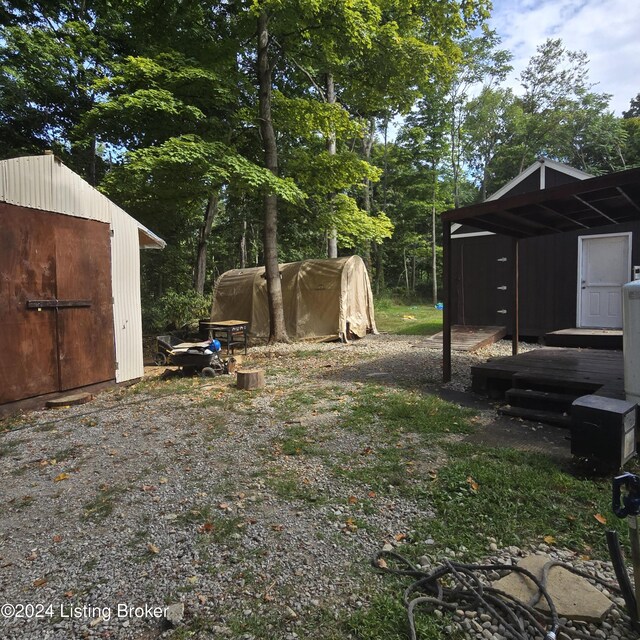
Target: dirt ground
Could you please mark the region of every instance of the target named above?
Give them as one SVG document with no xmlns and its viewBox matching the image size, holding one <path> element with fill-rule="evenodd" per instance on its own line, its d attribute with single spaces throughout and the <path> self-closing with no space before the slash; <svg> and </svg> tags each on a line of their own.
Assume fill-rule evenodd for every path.
<svg viewBox="0 0 640 640">
<path fill-rule="evenodd" d="M 265 368 L 267 384 L 263 391 L 238 391 L 233 377 L 163 379 L 160 368 L 149 367 L 143 383 L 102 393 L 87 405 L 25 414 L 0 424 L 0 462 L 3 478 L 0 525 L 0 600 L 6 604 L 0 615 L 0 636 L 11 639 L 244 637 L 321 638 L 322 622 L 366 607 L 381 578 L 370 569 L 370 557 L 383 546 L 410 537 L 415 517 L 429 517 L 430 505 L 399 493 L 390 481 L 350 473 L 376 457 L 379 424 L 347 429 L 349 411 L 361 393 L 437 395 L 473 410 L 475 429 L 468 441 L 540 450 L 565 458 L 569 455 L 564 433 L 556 429 L 496 418 L 493 406 L 462 391 L 468 382 L 468 367 L 488 354 L 455 356 L 453 385 L 439 385 L 441 352 L 418 337 L 377 336 L 349 345 L 287 345 L 252 349 L 241 366 Z M 411 447 L 416 462 L 409 482 L 419 483 L 443 461 L 441 450 L 417 442 L 408 431 L 398 446 Z"/>
</svg>

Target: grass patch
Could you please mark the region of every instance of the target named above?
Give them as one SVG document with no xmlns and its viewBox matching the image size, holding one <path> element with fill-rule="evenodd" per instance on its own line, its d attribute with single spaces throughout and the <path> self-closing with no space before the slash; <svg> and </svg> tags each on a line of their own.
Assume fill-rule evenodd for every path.
<svg viewBox="0 0 640 640">
<path fill-rule="evenodd" d="M 96 497 L 84 505 L 83 510 L 82 519 L 86 521 L 97 521 L 102 520 L 110 516 L 114 509 L 116 500 L 118 495 L 124 492 L 124 488 L 117 486 L 105 486 L 100 488 Z"/>
<path fill-rule="evenodd" d="M 22 440 L 18 439 L 20 440 L 16 440 L 0 444 L 0 458 L 7 457 L 11 455 L 16 447 L 25 442 L 27 440 Z"/>
<path fill-rule="evenodd" d="M 432 536 L 438 548 L 466 546 L 469 558 L 477 558 L 487 554 L 487 537 L 495 538 L 499 547 L 542 543 L 546 535 L 553 537 L 552 545 L 571 549 L 581 554 L 604 559 L 608 557 L 605 539 L 605 530 L 612 527 L 620 531 L 622 541 L 627 539 L 626 522 L 617 518 L 611 511 L 611 479 L 582 479 L 565 472 L 551 459 L 543 455 L 504 449 L 493 449 L 463 444 L 449 444 L 451 462 L 439 470 L 437 477 L 429 485 L 429 499 L 436 511 L 436 519 L 417 524 L 418 540 Z M 606 526 L 595 520 L 596 513 L 606 517 Z"/>
<path fill-rule="evenodd" d="M 470 433 L 472 429 L 468 420 L 474 413 L 431 395 L 426 395 L 410 391 L 394 391 L 381 386 L 372 385 L 362 388 L 344 417 L 343 425 L 363 433 L 373 430 L 378 438 L 382 435 L 393 436 L 403 432 L 412 432 L 427 436 L 441 435 L 452 433 Z"/>
<path fill-rule="evenodd" d="M 281 438 L 275 438 L 273 441 L 274 447 L 279 454 L 291 456 L 309 455 L 310 456 L 317 455 L 322 452 L 316 441 L 309 435 L 305 426 L 301 424 L 293 424 L 286 427 Z"/>
<path fill-rule="evenodd" d="M 351 456 L 345 457 L 342 463 L 333 469 L 337 474 L 365 485 L 369 489 L 381 494 L 387 493 L 391 490 L 398 490 L 402 495 L 415 497 L 423 494 L 420 479 L 415 477 L 413 466 L 415 458 L 413 447 L 402 447 L 390 446 L 381 448 L 372 449 L 370 453 L 365 452 L 357 460 Z"/>
<path fill-rule="evenodd" d="M 304 479 L 294 472 L 290 471 L 284 472 L 279 470 L 279 473 L 267 476 L 265 479 L 266 484 L 278 497 L 289 500 L 299 500 L 317 505 L 326 502 L 326 498 L 311 485 L 306 483 Z"/>
<path fill-rule="evenodd" d="M 375 303 L 375 317 L 378 330 L 397 335 L 432 335 L 442 330 L 442 311 L 437 310 L 431 305 L 422 304 L 404 305 L 396 304 L 387 300 L 382 300 Z"/>
<path fill-rule="evenodd" d="M 374 597 L 370 605 L 364 609 L 353 614 L 345 623 L 346 628 L 357 640 L 405 640 L 409 635 L 406 609 L 402 601 L 402 592 L 407 585 L 397 580 L 389 580 L 390 583 L 395 583 L 395 588 L 387 586 L 384 591 Z M 421 615 L 419 606 L 415 616 L 417 637 L 423 640 L 440 640 L 445 637 L 451 640 L 461 640 L 465 636 L 460 632 L 446 633 L 445 628 L 452 620 L 446 616 L 441 619 L 427 614 Z"/>
</svg>

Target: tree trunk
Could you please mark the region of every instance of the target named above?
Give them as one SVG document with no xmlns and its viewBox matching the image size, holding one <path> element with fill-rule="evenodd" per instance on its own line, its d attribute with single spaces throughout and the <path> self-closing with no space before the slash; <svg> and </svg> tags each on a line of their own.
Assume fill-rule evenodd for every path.
<svg viewBox="0 0 640 640">
<path fill-rule="evenodd" d="M 363 137 L 362 144 L 362 149 L 363 157 L 366 162 L 370 162 L 372 148 L 374 140 L 375 128 L 375 118 L 371 118 L 369 125 L 369 129 Z M 370 180 L 366 177 L 363 187 L 363 208 L 369 215 L 372 209 L 371 186 Z M 366 268 L 372 278 L 373 275 L 371 253 L 372 243 L 368 242 L 365 247 L 363 258 Z"/>
<path fill-rule="evenodd" d="M 437 255 L 436 232 L 436 213 L 435 202 L 432 209 L 432 285 L 432 291 L 433 303 L 436 304 L 438 297 L 437 263 Z"/>
<path fill-rule="evenodd" d="M 240 241 L 240 268 L 242 269 L 246 268 L 247 264 L 247 223 L 246 218 L 243 222 L 243 226 L 242 233 Z"/>
<path fill-rule="evenodd" d="M 203 223 L 200 229 L 196 257 L 196 262 L 194 272 L 194 287 L 197 293 L 204 294 L 204 289 L 206 276 L 207 246 L 208 239 L 218 210 L 219 196 L 216 190 L 211 195 L 206 208 Z"/>
<path fill-rule="evenodd" d="M 434 167 L 434 186 L 432 210 L 432 236 L 431 240 L 432 246 L 432 286 L 433 304 L 437 304 L 438 292 L 437 269 L 437 252 L 436 229 L 436 213 L 437 181 L 437 175 L 435 172 L 435 165 Z"/>
<path fill-rule="evenodd" d="M 269 307 L 270 325 L 269 342 L 288 342 L 285 324 L 282 291 L 278 260 L 277 233 L 278 204 L 276 194 L 266 194 L 263 199 L 263 204 L 265 221 L 263 235 L 265 270 Z M 265 165 L 274 175 L 278 176 L 278 154 L 271 114 L 271 99 L 272 81 L 269 60 L 269 46 L 268 15 L 263 11 L 258 18 L 257 25 L 258 33 L 257 70 L 259 89 L 259 104 L 260 126 L 265 158 Z"/>
<path fill-rule="evenodd" d="M 328 237 L 327 252 L 328 258 L 338 258 L 337 229 L 334 227 L 329 230 Z M 336 104 L 336 95 L 333 74 L 329 71 L 326 75 L 326 97 L 327 103 L 332 105 Z M 336 135 L 335 130 L 331 130 L 327 140 L 327 151 L 330 156 L 335 156 L 337 152 Z M 330 194 L 329 198 L 331 202 L 336 194 Z"/>
<path fill-rule="evenodd" d="M 405 288 L 407 295 L 410 293 L 410 281 L 409 276 L 408 261 L 406 253 L 406 249 L 403 249 L 404 276 L 405 282 Z"/>
</svg>

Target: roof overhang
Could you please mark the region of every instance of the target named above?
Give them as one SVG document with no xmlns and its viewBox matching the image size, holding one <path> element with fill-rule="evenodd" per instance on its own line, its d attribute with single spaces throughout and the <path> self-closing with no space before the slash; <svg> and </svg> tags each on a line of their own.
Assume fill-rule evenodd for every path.
<svg viewBox="0 0 640 640">
<path fill-rule="evenodd" d="M 635 168 L 566 184 L 556 187 L 510 197 L 506 197 L 448 211 L 442 214 L 442 221 L 465 223 L 479 229 L 518 238 L 525 238 L 548 234 L 579 230 L 640 220 L 640 168 Z"/>
<path fill-rule="evenodd" d="M 138 221 L 138 235 L 140 248 L 145 249 L 164 249 L 166 246 L 166 242 L 161 238 L 148 229 L 140 223 Z"/>
</svg>

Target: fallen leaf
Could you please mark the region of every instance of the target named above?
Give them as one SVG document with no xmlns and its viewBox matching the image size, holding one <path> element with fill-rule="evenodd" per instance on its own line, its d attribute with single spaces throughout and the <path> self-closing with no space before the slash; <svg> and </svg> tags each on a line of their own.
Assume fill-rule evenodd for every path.
<svg viewBox="0 0 640 640">
<path fill-rule="evenodd" d="M 466 480 L 470 487 L 472 491 L 477 492 L 479 488 L 479 484 L 470 476 L 468 476 Z"/>
<path fill-rule="evenodd" d="M 546 535 L 548 536 L 544 536 L 544 542 L 550 545 L 555 543 L 556 541 L 555 537 L 550 535 Z"/>
<path fill-rule="evenodd" d="M 428 472 L 429 477 L 433 480 L 437 479 L 438 475 L 437 471 L 434 471 L 432 470 Z"/>
<path fill-rule="evenodd" d="M 369 498 L 375 498 L 377 496 L 376 492 L 372 491 L 369 491 L 367 495 L 368 495 Z"/>
<path fill-rule="evenodd" d="M 579 556 L 579 559 L 583 561 L 589 561 L 591 560 L 591 556 L 584 554 L 583 554 Z"/>
<path fill-rule="evenodd" d="M 348 497 L 348 504 L 350 504 L 352 505 L 357 503 L 358 501 L 357 497 L 352 495 Z"/>
<path fill-rule="evenodd" d="M 169 480 L 165 477 L 161 477 L 159 480 L 159 484 L 166 484 L 168 481 Z"/>
<path fill-rule="evenodd" d="M 209 522 L 205 522 L 202 526 L 199 527 L 198 531 L 201 533 L 208 533 L 214 530 L 215 527 L 213 523 Z"/>
<path fill-rule="evenodd" d="M 284 529 L 284 525 L 280 524 L 274 524 L 276 525 L 272 525 L 271 528 L 274 531 L 283 531 Z"/>
<path fill-rule="evenodd" d="M 207 601 L 207 596 L 200 594 L 197 595 L 200 604 L 204 605 Z"/>
<path fill-rule="evenodd" d="M 141 486 L 142 491 L 147 492 L 155 491 L 156 489 L 156 487 L 152 485 L 149 485 L 145 484 Z"/>
<path fill-rule="evenodd" d="M 394 536 L 394 538 L 397 542 L 401 542 L 402 540 L 406 539 L 407 535 L 403 533 L 399 533 Z"/>
<path fill-rule="evenodd" d="M 75 592 L 71 590 L 64 592 L 64 596 L 67 598 L 70 598 L 74 596 L 75 594 Z"/>
<path fill-rule="evenodd" d="M 377 566 L 381 568 L 387 568 L 388 566 L 386 562 L 383 558 L 378 558 L 376 562 Z"/>
<path fill-rule="evenodd" d="M 70 474 L 66 473 L 60 473 L 59 475 L 54 478 L 54 482 L 59 482 L 67 479 L 70 478 Z"/>
<path fill-rule="evenodd" d="M 218 505 L 218 507 L 219 509 L 224 510 L 229 510 L 229 506 L 228 503 L 224 502 L 223 502 Z"/>
<path fill-rule="evenodd" d="M 594 515 L 594 517 L 599 523 L 603 524 L 603 525 L 607 523 L 607 521 L 605 517 L 599 513 L 598 513 Z"/>
<path fill-rule="evenodd" d="M 149 543 L 147 546 L 148 550 L 152 553 L 154 554 L 158 554 L 160 551 L 159 547 L 152 543 Z"/>
<path fill-rule="evenodd" d="M 53 542 L 56 543 L 60 543 L 62 540 L 62 536 L 60 535 L 54 535 L 53 538 Z"/>
<path fill-rule="evenodd" d="M 47 579 L 45 578 L 39 578 L 34 581 L 33 584 L 34 587 L 40 587 L 46 584 L 47 583 Z"/>
<path fill-rule="evenodd" d="M 34 561 L 38 556 L 36 552 L 34 551 L 28 555 L 26 556 L 26 560 L 30 561 Z"/>
</svg>

